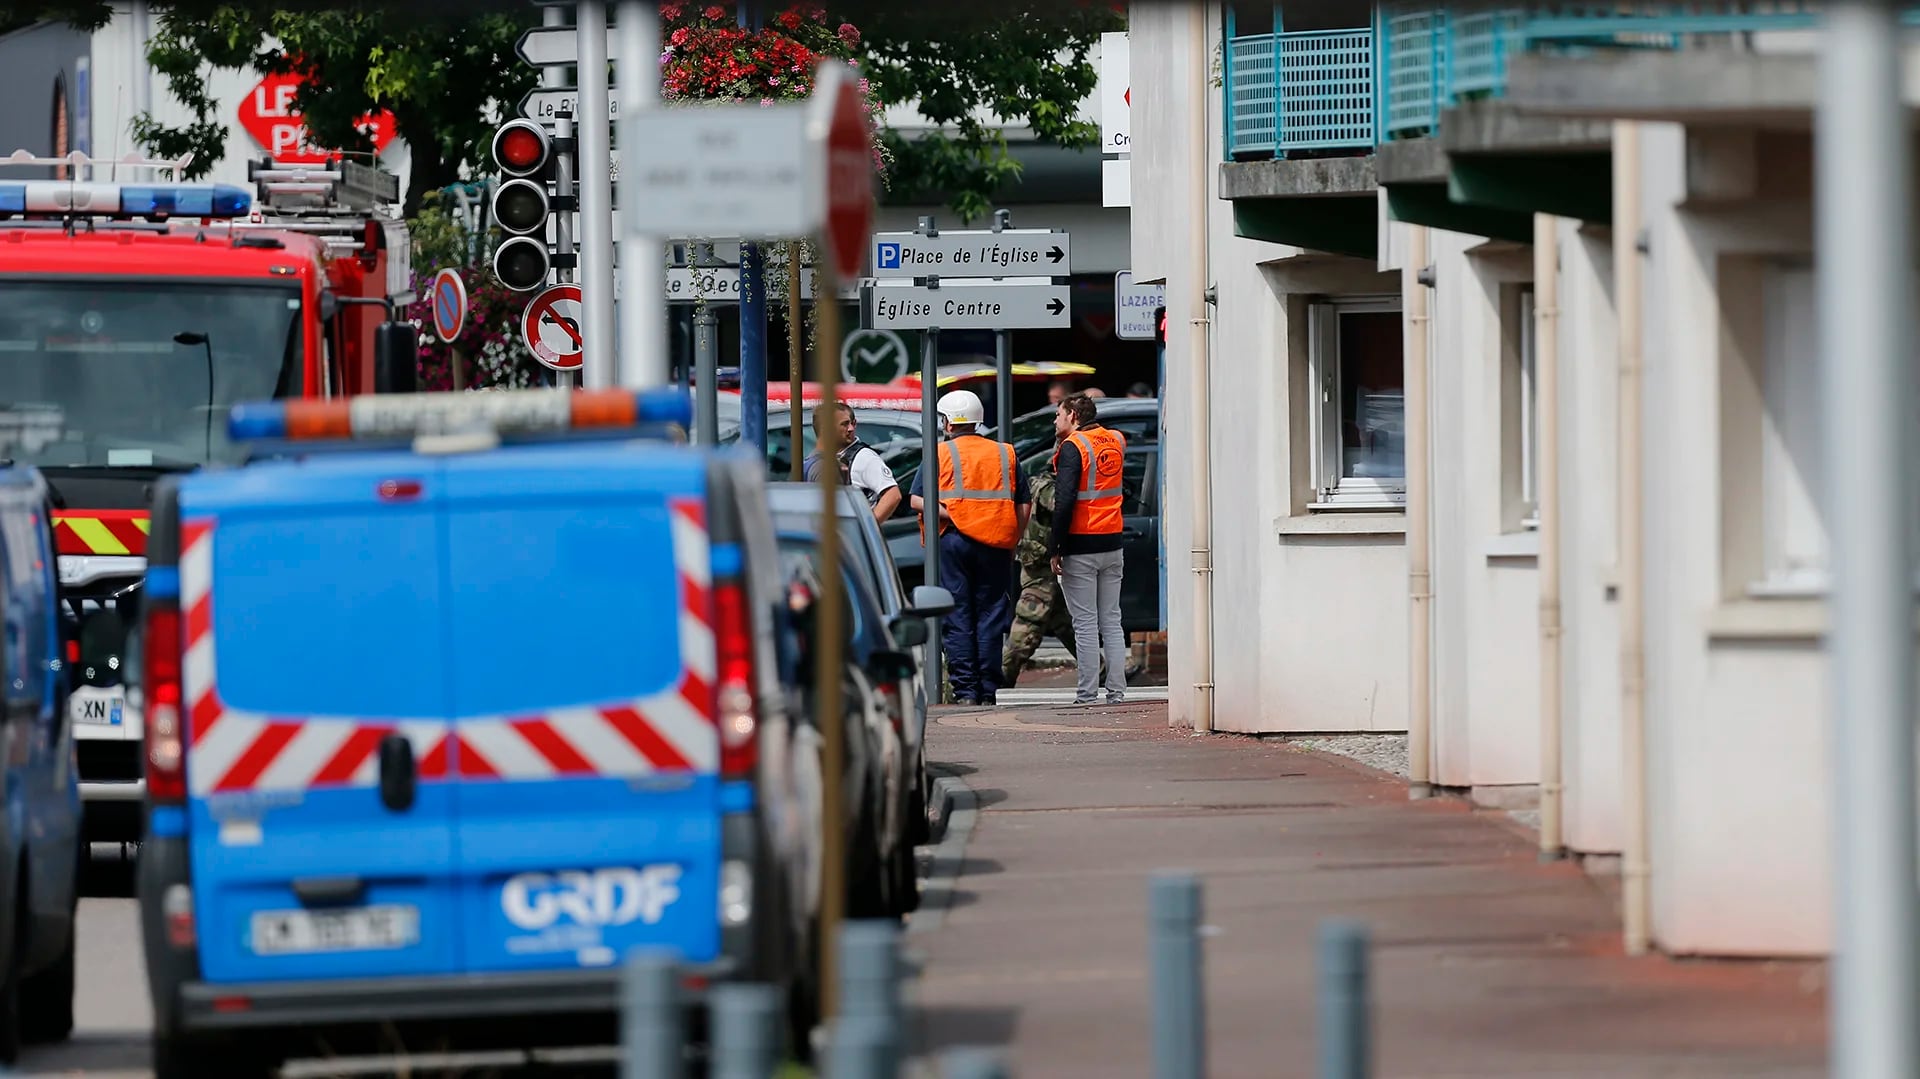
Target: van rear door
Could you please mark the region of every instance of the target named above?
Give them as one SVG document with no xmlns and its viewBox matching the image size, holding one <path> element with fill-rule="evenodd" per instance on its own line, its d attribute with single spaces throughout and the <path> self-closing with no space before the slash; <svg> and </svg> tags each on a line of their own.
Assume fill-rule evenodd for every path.
<svg viewBox="0 0 1920 1079">
<path fill-rule="evenodd" d="M 453 850 L 444 568 L 441 553 L 442 465 L 406 454 L 343 455 L 200 474 L 181 484 L 179 569 L 185 643 L 190 857 L 202 975 L 209 983 L 454 972 L 461 930 L 452 886 Z"/>
<path fill-rule="evenodd" d="M 719 953 L 718 890 L 721 855 L 718 733 L 713 717 L 714 656 L 704 467 L 700 455 L 656 443 L 582 447 L 561 444 L 447 460 L 448 564 L 453 716 L 459 756 L 456 823 L 466 970 L 483 972 L 608 966 L 635 945 L 663 945 L 698 963 Z"/>
</svg>

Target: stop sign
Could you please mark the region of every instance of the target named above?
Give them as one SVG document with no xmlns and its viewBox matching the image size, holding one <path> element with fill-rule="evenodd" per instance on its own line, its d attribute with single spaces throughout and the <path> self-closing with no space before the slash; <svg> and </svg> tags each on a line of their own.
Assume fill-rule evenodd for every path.
<svg viewBox="0 0 1920 1079">
<path fill-rule="evenodd" d="M 240 103 L 237 111 L 239 122 L 268 153 L 273 160 L 286 164 L 321 165 L 335 150 L 314 145 L 304 123 L 304 118 L 293 106 L 294 97 L 305 78 L 294 73 L 268 74 Z M 362 117 L 357 126 L 371 133 L 376 152 L 383 152 L 396 136 L 391 113 L 383 112 Z"/>
<path fill-rule="evenodd" d="M 874 208 L 870 126 L 858 86 L 846 64 L 829 61 L 823 65 L 813 91 L 828 111 L 828 128 L 825 141 L 827 203 L 823 238 L 829 263 L 842 280 L 856 278 L 863 267 Z"/>
</svg>

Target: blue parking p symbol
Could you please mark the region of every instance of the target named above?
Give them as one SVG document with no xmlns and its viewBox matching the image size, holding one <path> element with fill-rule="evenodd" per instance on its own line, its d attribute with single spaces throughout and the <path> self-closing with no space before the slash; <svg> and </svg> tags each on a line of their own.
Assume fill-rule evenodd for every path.
<svg viewBox="0 0 1920 1079">
<path fill-rule="evenodd" d="M 880 269 L 888 269 L 899 268 L 901 264 L 901 244 L 894 242 L 884 242 L 876 245 L 876 266 Z"/>
</svg>

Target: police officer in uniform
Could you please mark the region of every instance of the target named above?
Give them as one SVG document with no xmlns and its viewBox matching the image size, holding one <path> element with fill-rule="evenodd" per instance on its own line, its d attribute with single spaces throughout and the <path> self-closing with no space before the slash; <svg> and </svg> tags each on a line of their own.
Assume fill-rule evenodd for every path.
<svg viewBox="0 0 1920 1079">
<path fill-rule="evenodd" d="M 944 619 L 943 646 L 948 665 L 948 681 L 957 704 L 994 704 L 1001 684 L 1002 642 L 1012 620 L 1013 551 L 1031 510 L 1028 491 L 1019 481 L 1016 455 L 1012 446 L 977 434 L 985 410 L 976 393 L 958 389 L 942 396 L 936 406 L 948 440 L 938 446 L 939 581 L 953 594 L 956 609 Z M 910 504 L 921 516 L 924 537 L 926 479 L 928 468 L 918 469 Z"/>
<path fill-rule="evenodd" d="M 1123 472 L 1126 443 L 1123 435 L 1098 423 L 1096 402 L 1084 394 L 1073 394 L 1061 402 L 1056 414 L 1055 430 L 1061 441 L 1054 455 L 1057 488 L 1052 533 L 1052 568 L 1061 578 L 1062 591 L 1072 618 L 1076 640 L 1077 682 L 1075 704 L 1087 704 L 1096 701 L 1104 655 L 1108 703 L 1124 701 L 1126 639 L 1121 625 L 1120 598 L 1123 573 Z"/>
<path fill-rule="evenodd" d="M 867 499 L 877 522 L 884 522 L 893 514 L 902 499 L 899 488 L 891 471 L 877 452 L 857 437 L 857 427 L 852 408 L 843 402 L 836 402 L 835 414 L 838 420 L 840 451 L 837 456 L 842 485 L 856 489 Z M 808 482 L 817 482 L 819 477 L 820 453 L 818 448 L 803 461 L 803 475 Z M 812 419 L 817 441 L 823 436 L 827 415 L 825 409 L 815 409 Z"/>
</svg>

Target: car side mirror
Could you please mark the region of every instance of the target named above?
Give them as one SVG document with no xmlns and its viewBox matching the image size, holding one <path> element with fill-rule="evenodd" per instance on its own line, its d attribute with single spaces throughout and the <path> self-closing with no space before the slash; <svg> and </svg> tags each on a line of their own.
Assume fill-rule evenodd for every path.
<svg viewBox="0 0 1920 1079">
<path fill-rule="evenodd" d="M 410 324 L 385 321 L 375 328 L 374 355 L 374 392 L 378 394 L 411 393 L 416 391 L 419 346 L 417 332 Z"/>
<path fill-rule="evenodd" d="M 894 640 L 904 647 L 911 648 L 923 645 L 929 640 L 928 623 L 923 619 L 907 614 L 893 618 L 889 625 Z"/>
<path fill-rule="evenodd" d="M 924 619 L 944 616 L 956 609 L 956 603 L 951 593 L 943 587 L 927 585 L 919 585 L 913 591 L 911 609 L 909 613 L 914 617 Z"/>
</svg>

